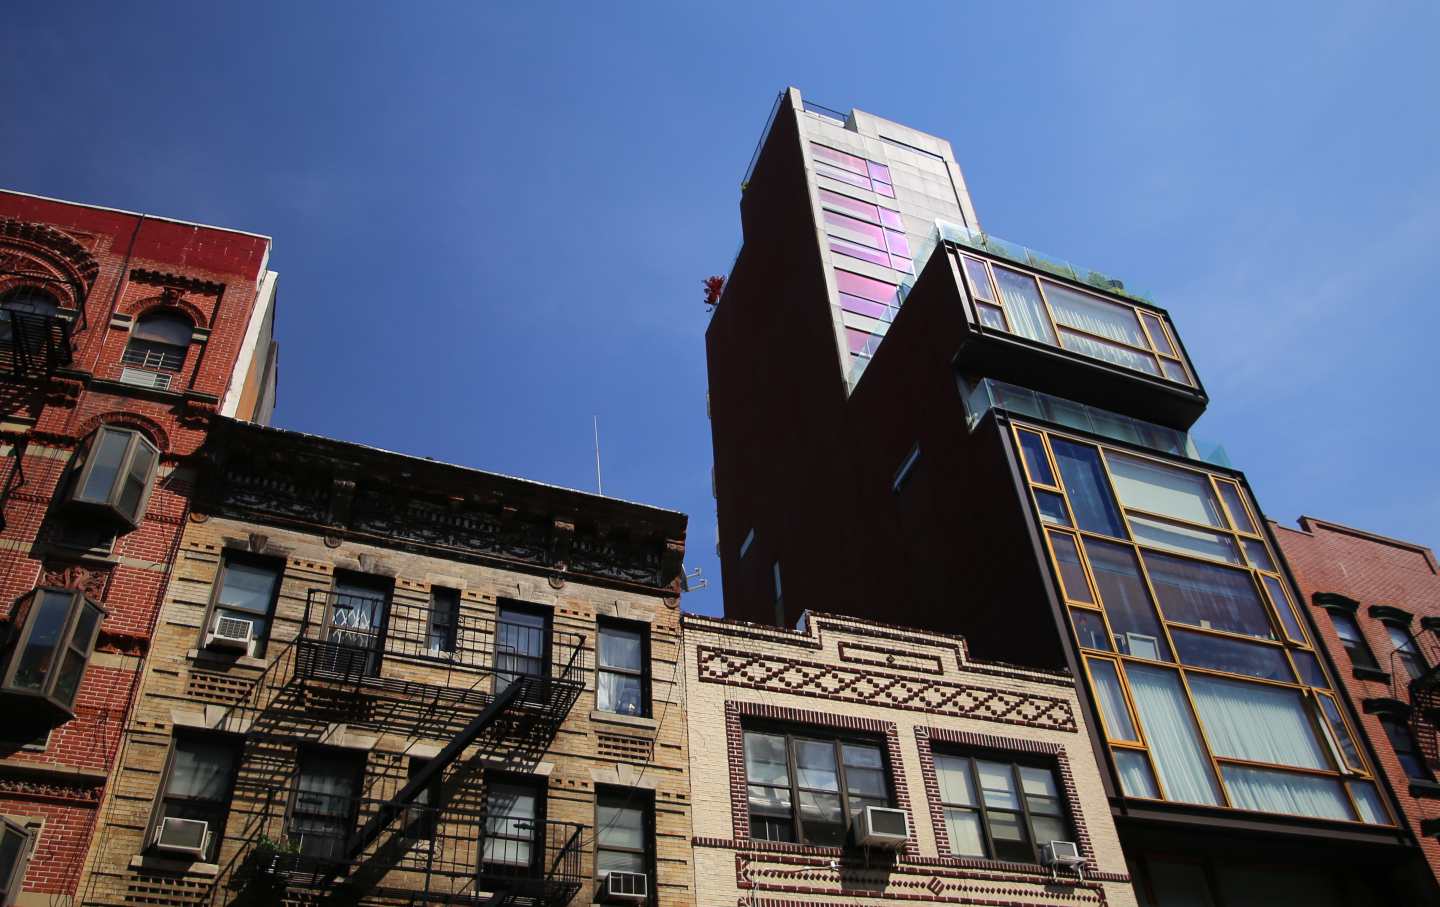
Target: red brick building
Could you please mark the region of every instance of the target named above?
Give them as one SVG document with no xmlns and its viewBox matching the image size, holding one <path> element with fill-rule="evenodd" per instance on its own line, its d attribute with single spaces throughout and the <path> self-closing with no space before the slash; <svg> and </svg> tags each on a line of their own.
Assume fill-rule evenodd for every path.
<svg viewBox="0 0 1440 907">
<path fill-rule="evenodd" d="M 51 903 L 54 896 L 73 893 L 111 769 L 189 506 L 192 481 L 189 463 L 215 414 L 267 423 L 273 406 L 277 348 L 272 339 L 276 274 L 267 270 L 270 240 L 259 235 L 0 191 L 0 574 L 0 710 L 0 903 Z"/>
<path fill-rule="evenodd" d="M 1379 760 L 1433 872 L 1440 878 L 1440 798 L 1440 736 L 1437 732 L 1437 683 L 1440 679 L 1440 568 L 1430 548 L 1303 516 L 1298 530 L 1276 525 L 1276 537 L 1310 606 L 1323 640 L 1354 703 Z"/>
</svg>

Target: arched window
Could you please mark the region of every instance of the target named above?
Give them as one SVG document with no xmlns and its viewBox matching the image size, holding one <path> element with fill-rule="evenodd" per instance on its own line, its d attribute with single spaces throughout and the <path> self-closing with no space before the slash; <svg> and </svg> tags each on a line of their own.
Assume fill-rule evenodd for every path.
<svg viewBox="0 0 1440 907">
<path fill-rule="evenodd" d="M 31 320 L 25 316 L 49 317 L 58 314 L 58 304 L 51 294 L 37 287 L 25 285 L 11 289 L 0 301 L 0 342 L 10 343 L 16 335 L 14 326 L 17 319 L 23 323 L 18 335 L 36 343 L 43 342 L 44 330 L 26 330 L 24 323 Z"/>
<path fill-rule="evenodd" d="M 187 317 L 178 313 L 161 311 L 148 313 L 136 321 L 123 356 L 124 365 L 154 371 L 175 372 L 182 367 L 193 331 L 193 325 Z"/>
</svg>

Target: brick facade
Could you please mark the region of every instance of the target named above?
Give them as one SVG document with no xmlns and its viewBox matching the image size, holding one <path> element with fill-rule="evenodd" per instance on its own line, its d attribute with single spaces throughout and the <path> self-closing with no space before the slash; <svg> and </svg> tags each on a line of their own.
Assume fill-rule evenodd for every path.
<svg viewBox="0 0 1440 907">
<path fill-rule="evenodd" d="M 688 615 L 683 618 L 691 772 L 694 783 L 694 859 L 698 904 L 787 907 L 898 902 L 1011 905 L 1135 904 L 1135 898 L 1069 675 L 972 661 L 962 639 L 811 612 L 799 632 Z M 750 835 L 743 729 L 756 722 L 813 732 L 840 731 L 872 738 L 886 753 L 892 804 L 908 813 L 912 838 L 893 856 L 837 847 L 758 840 Z M 1083 880 L 1070 870 L 1056 876 L 1040 865 L 950 855 L 932 757 L 938 747 L 950 752 L 1038 760 L 1054 769 L 1085 866 Z"/>
<path fill-rule="evenodd" d="M 1298 530 L 1274 524 L 1275 535 L 1312 612 L 1322 640 L 1360 716 L 1362 727 L 1433 873 L 1440 880 L 1440 786 L 1432 780 L 1440 770 L 1436 716 L 1424 714 L 1424 708 L 1411 708 L 1409 677 L 1386 630 L 1387 622 L 1403 626 L 1413 635 L 1421 656 L 1433 667 L 1440 653 L 1433 632 L 1421 626 L 1425 618 L 1440 620 L 1440 568 L 1432 551 L 1422 546 L 1303 516 Z M 1431 775 L 1429 781 L 1408 778 L 1381 723 L 1382 716 L 1393 716 L 1410 727 Z M 1330 610 L 1351 615 L 1379 669 L 1355 666 L 1341 643 Z"/>
<path fill-rule="evenodd" d="M 0 507 L 0 614 L 7 622 L 14 600 L 40 585 L 79 589 L 106 610 L 98 641 L 78 693 L 73 718 L 52 728 L 13 729 L 0 746 L 0 812 L 40 829 L 20 903 L 74 894 L 105 783 L 110 776 L 179 535 L 190 508 L 192 457 L 203 441 L 210 420 L 237 385 L 255 379 L 246 339 L 256 337 L 251 318 L 268 299 L 260 293 L 270 246 L 265 237 L 0 191 L 0 302 L 13 293 L 44 292 L 57 307 L 50 344 L 8 333 L 0 344 L 4 367 L 0 377 Z M 147 507 L 137 527 L 109 536 L 93 518 L 70 515 L 57 505 L 77 454 L 100 424 L 136 429 L 161 451 Z M 168 390 L 141 389 L 121 381 L 122 359 L 134 319 L 156 308 L 185 314 L 195 332 Z M 38 361 L 54 356 L 45 366 L 23 367 L 25 357 Z"/>
</svg>

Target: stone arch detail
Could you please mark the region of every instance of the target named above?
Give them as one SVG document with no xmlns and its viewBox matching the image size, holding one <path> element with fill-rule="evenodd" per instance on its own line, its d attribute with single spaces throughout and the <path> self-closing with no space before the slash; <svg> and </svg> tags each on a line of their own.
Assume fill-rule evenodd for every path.
<svg viewBox="0 0 1440 907">
<path fill-rule="evenodd" d="M 188 317 L 194 327 L 209 328 L 208 318 L 200 308 L 181 295 L 179 291 L 168 288 L 160 294 L 133 301 L 123 306 L 120 311 L 131 316 L 132 320 L 137 320 L 153 311 L 160 310 L 178 311 Z"/>
<path fill-rule="evenodd" d="M 78 434 L 82 437 L 87 437 L 102 425 L 113 425 L 138 430 L 156 445 L 162 455 L 168 452 L 170 444 L 167 432 L 159 422 L 146 416 L 133 412 L 109 411 L 92 416 L 83 423 Z"/>
<path fill-rule="evenodd" d="M 39 266 L 47 280 L 43 281 L 57 296 L 63 307 L 79 309 L 83 305 L 99 274 L 99 264 L 91 253 L 73 237 L 48 225 L 0 217 L 0 259 L 19 257 Z M 26 282 L 23 275 L 4 275 L 5 288 Z"/>
</svg>

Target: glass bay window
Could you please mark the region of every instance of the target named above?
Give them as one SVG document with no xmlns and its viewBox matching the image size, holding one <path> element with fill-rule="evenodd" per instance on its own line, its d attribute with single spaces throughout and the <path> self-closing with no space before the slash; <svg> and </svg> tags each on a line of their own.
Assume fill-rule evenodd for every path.
<svg viewBox="0 0 1440 907">
<path fill-rule="evenodd" d="M 23 711 L 53 720 L 65 720 L 73 716 L 74 704 L 105 613 L 101 607 L 77 590 L 43 587 L 26 594 L 14 607 L 4 647 L 0 652 L 0 693 L 20 704 Z"/>
<path fill-rule="evenodd" d="M 159 455 L 158 448 L 137 431 L 105 425 L 96 430 L 76 458 L 66 498 L 70 504 L 101 512 L 133 528 L 138 526 L 145 512 Z"/>
<path fill-rule="evenodd" d="M 1237 479 L 1017 422 L 1011 430 L 1079 647 L 1084 651 L 1089 683 L 1122 787 L 1127 796 L 1335 820 L 1391 824 L 1352 731 L 1300 620 L 1268 540 L 1261 534 L 1262 518 Z"/>
</svg>

